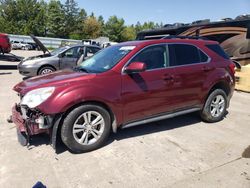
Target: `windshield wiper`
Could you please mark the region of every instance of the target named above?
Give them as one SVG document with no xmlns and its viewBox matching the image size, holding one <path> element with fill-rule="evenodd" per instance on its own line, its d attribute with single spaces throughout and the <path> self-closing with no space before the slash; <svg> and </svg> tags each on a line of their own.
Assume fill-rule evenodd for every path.
<svg viewBox="0 0 250 188">
<path fill-rule="evenodd" d="M 90 72 L 86 69 L 82 67 L 75 67 L 74 70 L 76 71 L 89 73 Z"/>
</svg>

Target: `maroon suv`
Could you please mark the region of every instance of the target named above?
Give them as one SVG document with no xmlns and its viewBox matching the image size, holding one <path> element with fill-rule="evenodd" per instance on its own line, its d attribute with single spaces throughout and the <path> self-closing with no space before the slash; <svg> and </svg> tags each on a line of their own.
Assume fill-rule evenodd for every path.
<svg viewBox="0 0 250 188">
<path fill-rule="evenodd" d="M 7 34 L 4 34 L 0 33 L 0 53 L 4 54 L 5 53 L 9 53 L 11 50 L 11 44 L 9 38 Z"/>
<path fill-rule="evenodd" d="M 14 89 L 21 98 L 21 102 L 13 107 L 12 119 L 17 126 L 18 140 L 24 145 L 28 143 L 31 136 L 43 133 L 51 134 L 52 145 L 55 146 L 59 137 L 69 149 L 75 152 L 84 152 L 93 150 L 104 144 L 111 131 L 116 132 L 118 128 L 125 128 L 160 120 L 192 112 L 199 111 L 203 120 L 207 122 L 216 122 L 223 119 L 234 89 L 234 65 L 217 42 L 207 40 L 181 39 L 176 38 L 145 41 L 138 41 L 122 43 L 103 50 L 84 62 L 74 70 L 60 71 L 48 75 L 31 78 L 16 85 Z"/>
</svg>

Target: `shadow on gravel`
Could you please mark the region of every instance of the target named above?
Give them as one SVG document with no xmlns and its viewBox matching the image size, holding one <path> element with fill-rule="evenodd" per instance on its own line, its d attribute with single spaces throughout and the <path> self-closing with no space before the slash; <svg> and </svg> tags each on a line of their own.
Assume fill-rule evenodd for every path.
<svg viewBox="0 0 250 188">
<path fill-rule="evenodd" d="M 39 134 L 41 135 L 36 135 L 31 137 L 30 140 L 30 145 L 28 147 L 29 150 L 33 149 L 35 147 L 42 145 L 49 145 L 50 143 L 50 137 L 46 134 Z"/>
<path fill-rule="evenodd" d="M 198 113 L 191 113 L 193 114 L 189 114 L 181 116 L 152 123 L 141 125 L 134 127 L 129 128 L 120 130 L 115 134 L 112 133 L 109 138 L 105 145 L 102 147 L 104 147 L 110 144 L 115 140 L 119 141 L 120 140 L 141 136 L 154 133 L 166 131 L 174 129 L 192 125 L 201 122 L 201 120 L 197 114 Z M 35 147 L 42 145 L 50 145 L 50 139 L 48 135 L 44 134 L 45 135 L 37 135 L 32 137 L 31 139 L 31 143 L 29 147 L 29 149 L 33 149 Z M 63 153 L 68 150 L 66 146 L 60 141 L 57 144 L 57 146 L 56 153 L 59 154 Z M 71 151 L 69 151 L 73 154 L 77 154 Z"/>
<path fill-rule="evenodd" d="M 13 54 L 9 53 L 11 54 L 6 54 L 2 55 L 1 53 L 0 57 L 0 61 L 8 61 L 17 62 L 22 60 L 23 58 L 24 57 L 17 56 Z"/>
<path fill-rule="evenodd" d="M 250 146 L 248 146 L 244 151 L 242 154 L 242 157 L 245 158 L 250 158 Z"/>
<path fill-rule="evenodd" d="M 24 81 L 32 77 L 23 77 L 22 80 Z"/>
<path fill-rule="evenodd" d="M 198 113 L 192 113 L 186 115 L 180 116 L 173 118 L 155 122 L 146 124 L 144 124 L 129 128 L 125 129 L 119 130 L 117 134 L 112 134 L 111 137 L 112 138 L 115 140 L 121 140 L 134 137 L 141 136 L 154 133 L 166 131 L 174 129 L 179 128 L 186 126 L 188 126 L 201 122 L 201 120 L 197 114 Z"/>
<path fill-rule="evenodd" d="M 10 72 L 2 72 L 4 73 L 0 72 L 0 75 L 6 75 L 13 74 Z"/>
<path fill-rule="evenodd" d="M 17 70 L 17 66 L 15 65 L 0 65 L 0 70 Z"/>
</svg>

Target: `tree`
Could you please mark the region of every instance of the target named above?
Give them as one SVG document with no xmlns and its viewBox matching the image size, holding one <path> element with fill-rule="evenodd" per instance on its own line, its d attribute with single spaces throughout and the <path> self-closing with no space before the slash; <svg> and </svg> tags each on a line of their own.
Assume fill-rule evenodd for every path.
<svg viewBox="0 0 250 188">
<path fill-rule="evenodd" d="M 65 15 L 62 4 L 59 2 L 61 1 L 51 0 L 48 5 L 48 23 L 47 27 L 48 31 L 48 35 L 54 37 L 62 37 L 62 38 L 66 37 L 65 32 L 66 34 L 66 29 L 65 24 L 66 26 L 65 19 Z"/>
<path fill-rule="evenodd" d="M 101 30 L 101 25 L 95 17 L 89 16 L 91 17 L 88 17 L 85 21 L 83 31 L 85 38 L 89 39 L 92 38 L 90 39 L 98 38 L 100 36 Z"/>
<path fill-rule="evenodd" d="M 103 16 L 99 16 L 98 19 L 99 24 L 100 22 L 101 28 L 100 36 L 103 36 L 104 34 L 104 28 L 105 24 Z"/>
<path fill-rule="evenodd" d="M 73 39 L 80 40 L 84 38 L 85 38 L 85 36 L 83 32 L 84 25 L 87 18 L 87 14 L 85 10 L 84 9 L 80 9 L 80 10 L 76 18 L 76 23 L 75 30 L 73 31 L 69 34 L 69 38 Z"/>
<path fill-rule="evenodd" d="M 137 33 L 143 30 L 141 23 L 138 21 L 135 26 L 135 29 Z"/>
<path fill-rule="evenodd" d="M 28 35 L 30 34 L 41 35 L 44 33 L 45 23 L 44 18 L 45 14 L 44 7 L 44 1 L 39 2 L 36 0 L 2 0 L 1 3 L 1 26 L 5 27 L 0 29 L 3 30 L 8 33 L 19 34 L 24 34 Z"/>
<path fill-rule="evenodd" d="M 107 22 L 106 23 L 104 29 L 104 34 L 108 37 L 109 37 L 111 41 L 120 42 L 124 41 L 123 40 L 122 37 L 122 33 L 125 28 L 124 24 L 124 20 L 122 19 L 120 19 L 115 16 L 111 16 Z"/>
<path fill-rule="evenodd" d="M 33 34 L 37 36 L 47 36 L 77 39 L 90 38 L 96 38 L 100 36 L 107 36 L 112 41 L 120 42 L 130 40 L 134 40 L 136 36 L 136 33 L 146 29 L 150 29 L 162 27 L 163 23 L 145 22 L 142 25 L 139 21 L 134 25 L 126 26 L 124 20 L 115 16 L 111 16 L 106 23 L 101 15 L 97 19 L 92 11 L 89 18 L 85 10 L 78 7 L 76 0 L 65 0 L 64 5 L 58 0 L 0 0 L 0 32 L 14 34 L 21 34 L 28 35 Z"/>
<path fill-rule="evenodd" d="M 124 28 L 122 32 L 122 41 L 128 41 L 135 40 L 136 36 L 136 31 L 134 27 L 132 26 L 128 26 Z"/>
<path fill-rule="evenodd" d="M 78 25 L 77 19 L 79 15 L 79 11 L 78 4 L 74 1 L 76 0 L 66 0 L 64 6 L 65 22 L 65 31 L 66 31 L 65 35 L 68 36 L 73 33 L 75 33 L 78 28 L 77 27 L 77 23 Z"/>
</svg>

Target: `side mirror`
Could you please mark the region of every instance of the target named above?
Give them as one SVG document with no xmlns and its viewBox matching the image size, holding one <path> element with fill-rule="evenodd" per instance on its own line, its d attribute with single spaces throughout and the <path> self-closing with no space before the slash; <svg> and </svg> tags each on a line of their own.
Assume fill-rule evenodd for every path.
<svg viewBox="0 0 250 188">
<path fill-rule="evenodd" d="M 133 62 L 129 64 L 124 70 L 124 72 L 129 74 L 143 72 L 146 70 L 146 64 L 142 62 Z"/>
<path fill-rule="evenodd" d="M 61 58 L 64 56 L 61 52 L 59 55 L 58 53 L 58 57 Z"/>
</svg>

